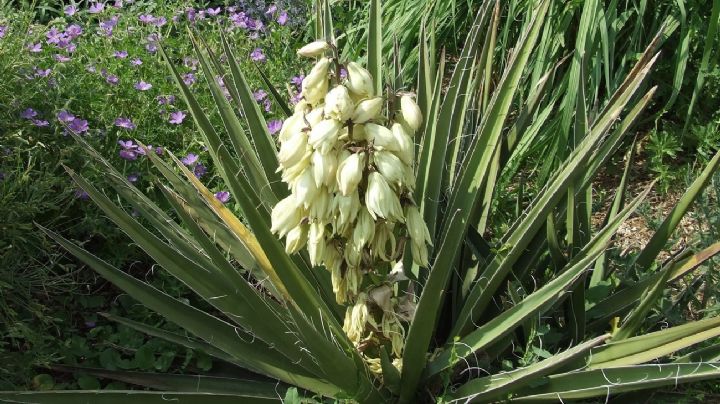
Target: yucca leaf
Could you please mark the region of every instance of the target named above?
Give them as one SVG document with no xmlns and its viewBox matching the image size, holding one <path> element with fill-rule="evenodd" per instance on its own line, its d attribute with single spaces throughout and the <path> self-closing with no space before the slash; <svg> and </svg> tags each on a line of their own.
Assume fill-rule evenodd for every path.
<svg viewBox="0 0 720 404">
<path fill-rule="evenodd" d="M 333 395 L 337 390 L 288 360 L 277 351 L 242 330 L 187 304 L 183 303 L 113 267 L 57 234 L 38 225 L 41 230 L 75 256 L 111 282 L 147 307 L 195 335 L 232 356 L 238 362 L 243 363 L 245 368 L 315 391 L 323 391 Z"/>
<path fill-rule="evenodd" d="M 383 44 L 382 39 L 382 5 L 380 0 L 370 0 L 369 5 L 368 33 L 367 40 L 367 68 L 373 78 L 375 94 L 381 95 L 383 88 L 382 85 L 383 81 L 382 70 L 382 48 Z"/>
<path fill-rule="evenodd" d="M 290 117 L 294 113 L 285 99 L 279 92 L 275 86 L 270 80 L 264 72 L 260 65 L 256 63 L 252 64 L 256 69 L 264 84 L 265 84 L 276 103 L 279 106 L 286 118 Z"/>
<path fill-rule="evenodd" d="M 178 392 L 197 392 L 239 395 L 243 397 L 275 399 L 279 396 L 284 396 L 287 386 L 276 382 L 213 376 L 180 374 L 156 373 L 81 367 L 75 366 L 53 365 L 51 369 L 64 372 L 77 372 L 89 374 L 97 377 L 110 379 L 147 387 L 158 390 L 164 390 Z"/>
<path fill-rule="evenodd" d="M 690 346 L 710 339 L 720 335 L 720 316 L 701 320 L 622 340 L 614 341 L 592 350 L 587 357 L 587 365 L 589 369 L 602 369 L 612 367 L 625 366 L 646 363 L 673 353 Z"/>
<path fill-rule="evenodd" d="M 536 233 L 546 220 L 547 216 L 557 204 L 569 185 L 585 168 L 587 161 L 595 150 L 601 138 L 620 114 L 624 107 L 648 73 L 657 56 L 651 57 L 644 55 L 638 63 L 642 66 L 634 69 L 636 73 L 627 80 L 612 97 L 615 101 L 614 105 L 606 107 L 602 114 L 596 120 L 589 133 L 572 153 L 546 186 L 539 193 L 535 200 L 520 219 L 513 224 L 501 241 L 510 248 L 505 253 L 497 256 L 488 266 L 474 287 L 463 308 L 451 336 L 461 335 L 470 328 L 473 320 L 484 310 L 500 284 Z M 465 193 L 465 199 L 475 197 L 470 191 L 476 188 L 469 188 Z M 450 232 L 463 230 L 461 229 L 450 229 Z M 652 51 L 650 46 L 647 51 Z"/>
<path fill-rule="evenodd" d="M 430 57 L 427 42 L 427 23 L 424 19 L 420 27 L 419 59 L 417 83 L 416 82 L 417 96 L 417 103 L 420 108 L 422 115 L 427 121 L 433 100 L 434 78 L 430 64 Z"/>
<path fill-rule="evenodd" d="M 634 268 L 637 272 L 643 272 L 649 269 L 656 257 L 660 253 L 685 214 L 707 184 L 711 180 L 713 175 L 720 165 L 720 151 L 715 154 L 706 167 L 694 181 L 669 213 L 635 260 L 633 264 Z"/>
<path fill-rule="evenodd" d="M 643 279 L 638 282 L 616 292 L 595 304 L 591 303 L 587 304 L 588 318 L 597 319 L 589 326 L 596 329 L 596 325 L 603 325 L 607 324 L 610 318 L 627 310 L 633 305 L 636 304 L 643 294 L 666 271 L 662 270 Z M 668 284 L 674 282 L 697 268 L 715 255 L 720 254 L 720 242 L 717 242 L 699 252 L 676 263 L 671 261 L 671 274 L 668 280 Z"/>
<path fill-rule="evenodd" d="M 672 362 L 678 363 L 701 362 L 718 362 L 720 359 L 720 344 L 715 344 L 689 353 L 678 358 Z"/>
<path fill-rule="evenodd" d="M 208 354 L 208 355 L 237 366 L 244 367 L 243 362 L 239 361 L 232 356 L 211 344 L 204 341 L 198 340 L 189 335 L 182 335 L 175 333 L 143 323 L 108 313 L 97 313 L 109 320 L 128 327 L 147 335 L 162 339 L 169 342 Z"/>
<path fill-rule="evenodd" d="M 696 103 L 701 94 L 700 93 L 704 85 L 705 77 L 716 62 L 717 58 L 716 55 L 712 64 L 711 59 L 713 53 L 717 53 L 716 43 L 718 28 L 720 25 L 720 0 L 713 0 L 711 14 L 708 20 L 707 32 L 704 35 L 705 38 L 702 57 L 700 63 L 699 69 L 688 110 L 686 115 L 687 117 L 683 128 L 682 135 L 684 136 L 689 126 L 694 109 Z"/>
<path fill-rule="evenodd" d="M 616 189 L 616 192 L 610 209 L 607 213 L 604 222 L 606 223 L 614 217 L 623 208 L 628 185 L 630 170 L 633 166 L 635 149 L 635 141 L 634 139 L 625 156 L 626 163 L 620 183 Z M 598 259 L 595 264 L 588 287 L 590 289 L 596 286 L 605 279 L 607 266 L 607 252 L 604 252 Z"/>
<path fill-rule="evenodd" d="M 268 150 L 262 150 L 256 144 L 257 154 L 246 135 L 240 121 L 216 80 L 212 79 L 215 75 L 204 53 L 192 35 L 190 36 L 195 52 L 205 76 L 211 93 L 221 117 L 227 133 L 238 157 L 248 178 L 258 191 L 259 195 L 267 206 L 273 206 L 278 200 L 278 195 L 283 195 L 284 190 L 274 192 L 276 187 L 271 187 L 270 180 L 277 180 L 277 178 L 270 176 L 264 171 L 257 153 L 269 152 Z M 250 121 L 252 117 L 245 119 L 252 130 L 258 130 Z M 241 93 L 242 89 L 235 88 L 235 94 L 242 99 Z"/>
<path fill-rule="evenodd" d="M 447 245 L 440 246 L 439 253 L 434 262 L 427 281 L 420 296 L 416 312 L 423 314 L 414 317 L 412 321 L 406 338 L 402 364 L 400 402 L 410 402 L 416 393 L 416 388 L 420 380 L 426 361 L 426 355 L 441 306 L 441 302 L 451 273 L 452 262 L 460 247 L 463 235 L 455 232 L 454 237 L 446 239 Z M 459 221 L 459 216 L 456 212 L 452 217 L 451 222 Z"/>
<path fill-rule="evenodd" d="M 240 402 L 251 404 L 256 403 L 270 403 L 277 402 L 279 397 L 269 398 L 246 396 L 239 394 L 230 394 L 198 392 L 162 392 L 134 390 L 85 390 L 81 391 L 65 390 L 43 392 L 37 391 L 0 392 L 0 400 L 8 402 L 42 404 L 95 404 L 99 402 L 106 404 L 126 404 L 131 401 L 138 404 L 166 404 L 170 402 L 180 404 L 236 404 Z"/>
<path fill-rule="evenodd" d="M 475 60 L 479 41 L 479 31 L 484 26 L 488 16 L 489 0 L 485 0 L 480 9 L 473 24 L 468 38 L 459 60 L 451 77 L 447 93 L 444 97 L 436 120 L 430 120 L 432 116 L 428 118 L 428 125 L 425 130 L 418 168 L 416 187 L 416 194 L 421 197 L 418 201 L 421 207 L 424 219 L 428 227 L 431 237 L 435 237 L 437 231 L 438 209 L 443 182 L 449 138 L 458 141 L 459 115 L 464 112 L 462 105 L 463 99 L 470 80 L 471 67 Z M 434 92 L 433 96 L 436 100 L 441 97 L 441 91 Z M 458 121 L 454 128 L 457 132 L 452 132 L 452 120 Z M 436 84 L 436 89 L 440 83 L 441 77 Z"/>
<path fill-rule="evenodd" d="M 451 395 L 452 399 L 470 402 L 488 402 L 498 400 L 503 396 L 523 389 L 534 382 L 539 378 L 553 372 L 575 358 L 586 353 L 592 348 L 604 342 L 610 335 L 606 334 L 580 344 L 560 353 L 556 354 L 549 358 L 533 364 L 529 366 L 511 371 L 473 379 L 459 387 Z"/>
<path fill-rule="evenodd" d="M 619 215 L 600 231 L 594 237 L 573 259 L 557 277 L 540 288 L 515 305 L 486 323 L 478 327 L 456 343 L 451 341 L 427 366 L 427 376 L 432 376 L 456 364 L 475 351 L 483 349 L 507 335 L 531 316 L 541 313 L 557 303 L 563 298 L 564 292 L 578 280 L 588 267 L 606 247 L 619 227 L 644 199 L 652 188 L 648 187 L 629 204 Z"/>
<path fill-rule="evenodd" d="M 270 186 L 280 200 L 289 193 L 280 180 L 278 171 L 277 149 L 268 129 L 267 124 L 258 104 L 255 100 L 249 85 L 237 62 L 233 52 L 224 35 L 221 32 L 221 38 L 223 49 L 229 65 L 232 81 L 226 81 L 226 85 L 234 85 L 240 100 L 236 100 L 240 106 L 243 116 L 247 124 L 252 141 Z"/>
<path fill-rule="evenodd" d="M 657 364 L 637 366 L 620 367 L 572 372 L 546 377 L 540 386 L 526 390 L 519 397 L 515 397 L 510 401 L 527 402 L 555 402 L 559 400 L 582 399 L 596 397 L 608 398 L 611 394 L 668 386 L 675 386 L 679 384 L 717 378 L 720 374 L 720 363 L 686 363 L 682 364 Z"/>
</svg>

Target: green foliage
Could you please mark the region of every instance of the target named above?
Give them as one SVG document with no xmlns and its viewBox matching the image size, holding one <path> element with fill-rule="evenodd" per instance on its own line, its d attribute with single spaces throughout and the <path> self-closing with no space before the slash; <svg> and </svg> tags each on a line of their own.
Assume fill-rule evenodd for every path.
<svg viewBox="0 0 720 404">
<path fill-rule="evenodd" d="M 184 84 L 173 49 L 162 52 L 221 177 L 232 192 L 235 204 L 226 206 L 176 157 L 147 156 L 165 180 L 157 184 L 175 212 L 170 214 L 139 189 L 80 137 L 74 136 L 124 202 L 130 204 L 144 217 L 140 221 L 80 173 L 68 168 L 68 173 L 130 238 L 171 275 L 186 284 L 204 303 L 191 305 L 108 263 L 55 231 L 41 228 L 54 240 L 141 303 L 188 332 L 187 340 L 151 326 L 115 319 L 157 337 L 205 352 L 234 369 L 227 378 L 199 388 L 209 402 L 246 398 L 271 398 L 259 384 L 275 379 L 283 397 L 299 400 L 291 386 L 322 396 L 368 402 L 467 399 L 510 399 L 545 400 L 591 398 L 718 377 L 717 363 L 669 362 L 671 354 L 720 335 L 720 321 L 716 316 L 660 330 L 658 324 L 664 317 L 648 319 L 670 283 L 691 275 L 720 249 L 687 250 L 683 260 L 660 265 L 656 258 L 720 164 L 720 153 L 713 156 L 638 254 L 624 261 L 605 251 L 621 224 L 636 211 L 652 188 L 648 186 L 626 202 L 628 169 L 605 223 L 594 227 L 590 219 L 602 206 L 593 203 L 594 177 L 624 145 L 628 133 L 657 90 L 644 85 L 658 58 L 658 49 L 679 24 L 663 18 L 652 38 L 637 33 L 629 46 L 645 50 L 616 64 L 600 56 L 604 47 L 617 44 L 623 30 L 614 19 L 598 24 L 605 16 L 599 1 L 565 7 L 545 0 L 506 7 L 492 1 L 482 2 L 446 90 L 443 85 L 443 60 L 437 64 L 427 42 L 418 56 L 423 92 L 417 97 L 426 122 L 416 141 L 419 145 L 416 200 L 429 227 L 433 248 L 430 268 L 421 268 L 405 255 L 404 274 L 411 279 L 395 285 L 418 311 L 402 325 L 407 328 L 401 367 L 382 359 L 382 377 L 374 376 L 360 352 L 344 332 L 340 322 L 346 307 L 338 304 L 330 289 L 327 271 L 309 266 L 304 254 L 289 255 L 270 230 L 270 209 L 286 192 L 267 183 L 277 169 L 274 140 L 269 137 L 245 79 L 248 70 L 238 66 L 238 47 L 223 42 L 222 47 L 192 40 L 206 77 L 228 70 L 232 79 L 225 81 L 232 102 L 244 112 L 244 128 L 216 85 L 209 85 L 224 125 L 219 132 L 198 96 Z M 165 377 L 146 374 L 141 385 L 169 391 L 166 396 L 188 401 L 196 398 L 178 387 L 189 376 Z M 391 112 L 399 89 L 404 89 L 396 52 L 391 63 L 370 70 L 383 72 Z M 507 204 L 505 188 L 517 183 L 519 174 L 534 186 L 515 203 Z M 584 33 L 565 45 L 560 40 L 577 11 Z M 36 400 L 77 399 L 95 393 L 69 393 L 65 395 L 35 394 Z M 124 381 L 138 376 L 84 369 L 89 374 Z M 158 368 L 157 358 L 142 354 L 133 358 L 139 366 Z M 382 29 L 379 13 L 373 12 L 369 31 L 374 39 Z M 318 26 L 329 32 L 329 11 L 320 6 Z M 512 53 L 494 57 L 494 38 Z M 656 149 L 660 159 L 676 151 L 665 143 Z M 625 283 L 616 282 L 615 273 L 639 275 Z M 594 279 L 588 279 L 589 268 L 606 268 Z M 375 56 L 380 42 L 371 38 L 369 51 Z M 108 403 L 129 393 L 106 394 Z M 563 59 L 568 47 L 575 50 L 572 60 Z M 156 392 L 138 395 L 153 403 Z M 512 23 L 517 15 L 526 15 L 519 27 Z M 17 398 L 17 393 L 4 393 L 0 397 Z M 554 158 L 537 159 L 538 151 Z M 111 361 L 122 370 L 122 359 Z"/>
<path fill-rule="evenodd" d="M 68 2 L 39 1 L 35 2 L 0 2 L 0 75 L 0 204 L 0 364 L 0 389 L 25 389 L 49 385 L 42 381 L 52 377 L 54 388 L 92 388 L 97 381 L 81 372 L 69 377 L 41 368 L 55 363 L 151 371 L 205 371 L 212 368 L 212 359 L 200 352 L 175 346 L 100 317 L 100 311 L 151 323 L 169 331 L 179 331 L 125 296 L 117 298 L 118 290 L 79 264 L 39 231 L 34 223 L 62 230 L 67 237 L 179 298 L 189 299 L 187 286 L 162 272 L 157 272 L 138 251 L 128 246 L 125 235 L 105 219 L 87 199 L 86 195 L 65 175 L 62 165 L 74 167 L 93 182 L 101 182 L 105 174 L 88 165 L 85 153 L 71 138 L 56 116 L 63 109 L 88 122 L 86 140 L 119 166 L 124 177 L 138 178 L 135 185 L 157 197 L 161 192 L 154 184 L 146 159 L 123 160 L 117 141 L 135 139 L 182 153 L 196 153 L 209 172 L 202 178 L 217 191 L 222 190 L 202 140 L 194 132 L 188 118 L 181 124 L 169 123 L 169 113 L 185 109 L 180 103 L 160 105 L 157 97 L 180 96 L 159 54 L 148 51 L 153 35 L 160 35 L 162 45 L 174 51 L 183 74 L 196 74 L 194 90 L 205 109 L 214 104 L 192 52 L 192 44 L 179 34 L 187 24 L 186 8 L 217 6 L 221 4 L 135 1 L 116 9 L 111 1 L 100 14 L 89 14 L 85 3 L 78 3 L 76 15 L 68 15 L 62 11 Z M 268 4 L 258 1 L 242 3 L 249 16 L 265 20 L 266 28 L 257 39 L 249 39 L 250 32 L 237 28 L 228 32 L 229 40 L 242 51 L 241 65 L 247 70 L 250 89 L 269 91 L 248 56 L 256 47 L 262 48 L 269 61 L 262 65 L 263 73 L 275 83 L 289 83 L 278 91 L 287 99 L 293 95 L 289 81 L 301 66 L 280 56 L 296 48 L 288 39 L 303 22 L 304 5 L 279 2 L 277 12 L 265 15 Z M 61 32 L 76 23 L 84 32 L 71 42 L 77 47 L 73 53 L 49 43 L 47 34 L 55 29 Z M 215 46 L 221 42 L 215 25 L 228 23 L 225 11 L 216 21 L 209 17 L 195 25 L 209 34 L 203 37 Z M 268 121 L 282 116 L 281 106 L 268 95 L 259 104 Z M 167 17 L 168 23 L 160 28 L 138 21 L 141 13 Z M 129 117 L 137 128 L 132 131 L 114 125 L 117 117 Z M 37 112 L 35 119 L 48 121 L 46 126 L 37 126 L 22 114 L 28 107 Z M 109 37 L 99 25 L 115 16 L 119 19 Z M 133 86 L 141 80 L 151 83 L 153 88 L 143 93 Z M 275 22 L 283 10 L 290 14 L 286 26 Z M 40 42 L 41 52 L 29 52 L 28 46 Z M 222 125 L 221 117 L 214 113 L 211 117 L 213 125 Z M 118 85 L 111 85 L 109 75 L 118 76 Z M 137 67 L 129 62 L 137 57 L 143 63 Z M 127 58 L 115 56 L 116 51 L 127 51 Z M 177 25 L 170 20 L 176 13 L 181 19 Z M 69 60 L 59 61 L 55 55 L 69 56 Z M 46 374 L 33 382 L 34 375 Z"/>
</svg>

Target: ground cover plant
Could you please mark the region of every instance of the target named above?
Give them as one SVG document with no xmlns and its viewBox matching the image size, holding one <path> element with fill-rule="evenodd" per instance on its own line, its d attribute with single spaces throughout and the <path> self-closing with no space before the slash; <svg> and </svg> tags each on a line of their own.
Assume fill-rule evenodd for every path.
<svg viewBox="0 0 720 404">
<path fill-rule="evenodd" d="M 281 112 L 253 64 L 257 64 L 276 83 L 285 83 L 292 92 L 283 91 L 286 101 L 298 92 L 292 78 L 301 74 L 300 65 L 279 57 L 293 46 L 287 41 L 305 24 L 303 4 L 252 2 L 208 5 L 188 2 L 113 2 L 95 4 L 46 4 L 45 12 L 4 2 L 0 9 L 0 106 L 0 234 L 0 363 L 1 389 L 94 387 L 98 382 L 95 377 L 51 378 L 48 371 L 35 366 L 59 363 L 130 369 L 209 369 L 209 358 L 175 347 L 104 319 L 98 311 L 124 315 L 175 330 L 172 326 L 125 298 L 117 298 L 117 290 L 80 266 L 35 228 L 34 222 L 60 229 L 68 237 L 103 255 L 113 263 L 168 289 L 175 297 L 187 297 L 187 288 L 173 278 L 154 272 L 151 263 L 131 247 L 123 247 L 125 235 L 107 222 L 78 187 L 65 175 L 62 164 L 74 167 L 96 183 L 104 177 L 87 164 L 87 157 L 67 132 L 73 129 L 117 164 L 128 179 L 148 192 L 155 193 L 148 164 L 133 139 L 152 145 L 156 154 L 167 148 L 181 154 L 200 179 L 233 204 L 232 196 L 220 185 L 202 141 L 195 132 L 187 110 L 176 98 L 180 96 L 156 49 L 161 45 L 175 52 L 184 78 L 204 106 L 212 106 L 204 76 L 198 73 L 198 61 L 192 57 L 192 45 L 176 34 L 188 25 L 201 32 L 208 31 L 207 42 L 218 43 L 217 29 L 222 29 L 244 56 L 242 66 L 249 68 L 252 90 L 271 128 L 277 125 Z M 211 116 L 213 123 L 221 124 L 220 116 Z"/>
<path fill-rule="evenodd" d="M 614 155 L 634 147 L 630 131 L 657 90 L 644 84 L 658 58 L 659 45 L 678 27 L 670 20 L 660 24 L 637 59 L 607 81 L 588 80 L 585 51 L 592 48 L 591 24 L 601 13 L 600 1 L 585 1 L 572 57 L 565 58 L 555 35 L 563 29 L 563 8 L 548 0 L 531 2 L 510 53 L 496 59 L 492 51 L 503 23 L 500 1 L 483 1 L 445 87 L 445 59 L 432 52 L 428 42 L 421 41 L 417 78 L 404 82 L 399 55 L 383 53 L 380 1 L 371 2 L 365 67 L 344 55 L 327 6 L 318 5 L 315 20 L 316 41 L 298 50 L 300 56 L 318 59 L 302 82 L 301 100 L 287 114 L 277 138 L 273 138 L 238 60 L 239 48 L 225 39 L 215 48 L 205 45 L 203 32 L 186 32 L 223 124 L 216 127 L 187 83 L 173 50 L 160 50 L 234 204 L 227 204 L 198 178 L 184 157 L 136 144 L 162 178 L 153 183 L 165 198 L 143 192 L 70 127 L 70 135 L 83 147 L 120 198 L 111 197 L 71 167 L 66 170 L 82 190 L 160 266 L 193 290 L 202 300 L 182 301 L 112 265 L 49 228 L 40 227 L 54 240 L 142 304 L 183 328 L 187 334 L 171 333 L 144 323 L 111 316 L 121 324 L 207 354 L 229 365 L 224 377 L 66 368 L 166 391 L 6 392 L 0 397 L 47 402 L 141 398 L 146 401 L 227 402 L 238 400 L 352 399 L 361 402 L 414 402 L 418 400 L 537 401 L 611 397 L 628 392 L 718 377 L 718 345 L 690 348 L 720 335 L 720 325 L 714 316 L 665 328 L 647 319 L 669 285 L 690 275 L 720 250 L 717 243 L 698 251 L 688 250 L 664 263 L 656 258 L 720 164 L 720 154 L 713 154 L 638 254 L 620 260 L 606 249 L 620 225 L 639 207 L 652 185 L 629 194 L 627 168 L 600 225 L 592 225 L 594 180 Z M 516 198 L 516 210 L 497 208 L 510 194 Z M 539 150 L 554 158 L 530 159 L 530 152 Z M 431 36 L 432 26 L 423 26 L 420 38 Z M 607 91 L 594 91 L 602 82 Z"/>
</svg>

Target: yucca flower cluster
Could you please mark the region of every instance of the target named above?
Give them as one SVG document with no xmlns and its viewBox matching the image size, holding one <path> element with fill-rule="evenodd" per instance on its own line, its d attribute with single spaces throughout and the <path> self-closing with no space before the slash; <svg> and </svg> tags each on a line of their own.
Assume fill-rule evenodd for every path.
<svg viewBox="0 0 720 404">
<path fill-rule="evenodd" d="M 366 352 L 389 342 L 396 360 L 402 356 L 404 329 L 401 322 L 409 320 L 414 303 L 406 297 L 399 298 L 393 283 L 402 278 L 402 255 L 408 241 L 414 264 L 427 267 L 430 235 L 412 196 L 414 185 L 414 134 L 422 124 L 422 114 L 410 95 L 400 95 L 397 111 L 391 111 L 392 121 L 382 114 L 387 102 L 373 89 L 373 79 L 368 71 L 355 62 L 341 64 L 332 45 L 324 41 L 316 41 L 300 49 L 298 55 L 320 58 L 302 83 L 301 101 L 296 105 L 294 114 L 284 122 L 279 134 L 280 148 L 278 158 L 283 181 L 288 184 L 291 194 L 276 205 L 272 213 L 272 231 L 286 239 L 286 251 L 294 254 L 306 246 L 311 264 L 324 266 L 330 273 L 337 303 L 348 305 L 344 326 L 347 334 L 380 373 L 379 358 Z M 341 77 L 341 69 L 347 69 L 346 79 Z"/>
</svg>

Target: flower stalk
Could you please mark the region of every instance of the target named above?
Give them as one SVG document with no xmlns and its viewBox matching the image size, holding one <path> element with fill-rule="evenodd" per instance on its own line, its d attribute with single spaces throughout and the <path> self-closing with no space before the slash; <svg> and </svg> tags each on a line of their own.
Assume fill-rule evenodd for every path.
<svg viewBox="0 0 720 404">
<path fill-rule="evenodd" d="M 288 254 L 307 248 L 312 265 L 323 266 L 331 273 L 332 287 L 338 303 L 347 306 L 343 329 L 363 356 L 372 372 L 381 376 L 380 350 L 389 347 L 395 367 L 400 367 L 406 330 L 415 302 L 410 295 L 400 295 L 397 282 L 403 279 L 402 258 L 406 242 L 410 241 L 413 263 L 428 266 L 429 233 L 411 196 L 414 189 L 414 146 L 411 136 L 420 126 L 422 119 L 419 107 L 409 95 L 402 95 L 400 112 L 383 111 L 386 101 L 374 92 L 372 75 L 356 62 L 340 64 L 335 46 L 319 40 L 300 49 L 298 55 L 320 58 L 302 83 L 301 100 L 292 116 L 285 121 L 280 132 L 280 171 L 292 194 L 275 205 L 272 214 L 272 231 L 285 239 Z M 340 77 L 343 67 L 347 72 L 346 77 Z"/>
</svg>

